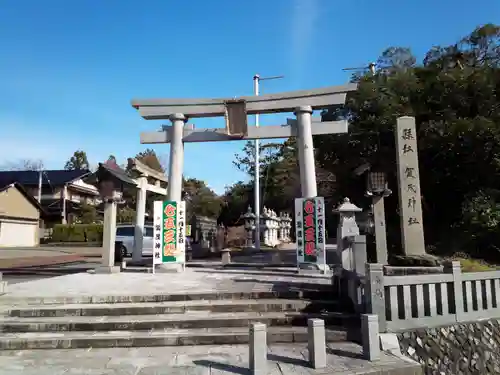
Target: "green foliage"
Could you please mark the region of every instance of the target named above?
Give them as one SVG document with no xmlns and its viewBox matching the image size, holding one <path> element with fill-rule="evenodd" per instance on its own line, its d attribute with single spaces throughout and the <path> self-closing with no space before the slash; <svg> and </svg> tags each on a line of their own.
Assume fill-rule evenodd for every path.
<svg viewBox="0 0 500 375">
<path fill-rule="evenodd" d="M 253 184 L 250 184 L 240 181 L 226 189 L 225 193 L 222 198 L 222 207 L 219 219 L 225 226 L 233 226 L 242 224 L 241 215 L 246 212 L 248 207 L 253 205 Z"/>
<path fill-rule="evenodd" d="M 102 224 L 73 224 L 69 225 L 65 224 L 56 224 L 53 229 L 51 241 L 56 242 L 102 242 L 103 228 Z"/>
<path fill-rule="evenodd" d="M 136 216 L 136 210 L 127 206 L 123 206 L 125 207 L 119 207 L 117 211 L 117 223 L 131 223 L 135 222 Z"/>
<path fill-rule="evenodd" d="M 397 117 L 405 115 L 416 116 L 417 126 L 421 183 L 426 243 L 442 253 L 458 250 L 486 258 L 500 260 L 499 253 L 500 238 L 493 229 L 497 219 L 500 197 L 495 191 L 499 190 L 500 126 L 500 97 L 498 93 L 500 82 L 500 60 L 499 27 L 487 24 L 452 46 L 431 48 L 422 64 L 416 64 L 408 55 L 408 50 L 391 48 L 383 56 L 384 63 L 376 76 L 366 75 L 358 78 L 359 90 L 349 97 L 343 113 L 334 108 L 324 114 L 324 118 L 335 119 L 342 114 L 350 120 L 350 133 L 343 136 L 322 136 L 315 139 L 320 165 L 334 173 L 340 183 L 335 197 L 348 196 L 357 203 L 365 201 L 363 183 L 352 178 L 352 169 L 366 162 L 383 167 L 389 175 L 389 185 L 395 192 L 397 187 L 395 162 L 394 129 Z M 399 224 L 397 193 L 386 199 L 388 236 L 394 252 L 399 250 Z"/>
<path fill-rule="evenodd" d="M 79 150 L 78 150 L 74 152 L 74 153 L 66 163 L 64 169 L 67 170 L 88 170 L 89 168 L 89 164 L 87 156 L 85 151 Z"/>
<path fill-rule="evenodd" d="M 149 167 L 155 170 L 163 173 L 165 172 L 165 168 L 161 165 L 161 163 L 155 151 L 151 149 L 146 149 L 146 150 L 139 153 L 134 157 Z"/>
<path fill-rule="evenodd" d="M 353 171 L 361 165 L 367 163 L 388 173 L 389 187 L 395 192 L 385 200 L 388 239 L 392 254 L 400 253 L 400 223 L 398 203 L 394 128 L 398 117 L 407 115 L 416 117 L 417 128 L 423 212 L 426 243 L 438 253 L 450 254 L 459 251 L 493 261 L 500 261 L 500 233 L 497 226 L 500 214 L 500 26 L 488 24 L 477 28 L 469 35 L 449 46 L 436 46 L 431 48 L 420 64 L 406 47 L 389 47 L 377 61 L 377 74 L 354 75 L 351 80 L 358 83 L 358 90 L 348 96 L 345 107 L 335 106 L 322 113 L 323 121 L 347 119 L 350 125 L 348 134 L 323 135 L 314 137 L 317 167 L 318 194 L 326 197 L 328 232 L 335 233 L 331 211 L 345 196 L 367 211 L 372 201 L 365 197 L 365 180 L 353 176 Z M 293 208 L 293 198 L 300 195 L 296 155 L 285 146 L 262 165 L 262 179 L 268 178 L 266 183 L 262 182 L 264 204 L 278 211 Z M 249 157 L 235 161 L 247 165 L 253 160 Z M 250 148 L 246 148 L 243 154 L 248 156 Z"/>
<path fill-rule="evenodd" d="M 192 178 L 188 178 L 183 181 L 183 188 L 185 196 L 187 215 L 186 219 L 190 220 L 193 215 L 202 216 L 206 216 L 212 218 L 218 218 L 221 210 L 222 201 L 219 196 L 208 187 L 204 181 L 199 180 Z"/>
<path fill-rule="evenodd" d="M 86 203 L 82 203 L 80 208 L 80 212 L 78 216 L 78 218 L 81 224 L 92 224 L 96 222 L 97 220 L 97 211 L 95 207 Z"/>
</svg>

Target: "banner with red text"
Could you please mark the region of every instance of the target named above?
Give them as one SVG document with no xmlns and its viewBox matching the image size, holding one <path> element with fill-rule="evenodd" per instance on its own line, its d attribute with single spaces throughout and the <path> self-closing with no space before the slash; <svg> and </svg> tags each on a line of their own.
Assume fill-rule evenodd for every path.
<svg viewBox="0 0 500 375">
<path fill-rule="evenodd" d="M 325 223 L 324 200 L 323 196 L 313 198 L 299 198 L 295 199 L 295 219 L 297 254 L 297 263 L 309 263 L 326 264 L 325 237 Z"/>
<path fill-rule="evenodd" d="M 170 263 L 184 263 L 185 261 L 185 208 L 185 202 L 165 201 L 154 201 L 154 215 L 153 264 Z"/>
</svg>

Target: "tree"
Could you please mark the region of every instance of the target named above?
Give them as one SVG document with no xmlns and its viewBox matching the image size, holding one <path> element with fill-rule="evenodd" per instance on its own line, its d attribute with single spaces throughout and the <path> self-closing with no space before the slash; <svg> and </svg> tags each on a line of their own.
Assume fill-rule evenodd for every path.
<svg viewBox="0 0 500 375">
<path fill-rule="evenodd" d="M 235 154 L 235 160 L 233 163 L 239 170 L 248 174 L 249 176 L 254 177 L 255 173 L 255 143 L 252 141 L 247 141 L 240 154 Z M 281 149 L 282 145 L 278 143 L 265 143 L 260 145 L 259 151 L 260 157 L 260 165 L 266 165 L 270 163 L 275 160 L 278 152 Z M 262 168 L 261 170 L 261 177 L 262 175 Z"/>
<path fill-rule="evenodd" d="M 185 195 L 187 215 L 188 221 L 193 215 L 206 216 L 212 218 L 218 218 L 221 210 L 222 199 L 208 187 L 204 181 L 199 180 L 192 178 L 188 178 L 183 181 L 183 188 Z"/>
<path fill-rule="evenodd" d="M 2 169 L 4 169 L 14 171 L 39 171 L 43 169 L 44 165 L 43 161 L 40 159 L 23 159 L 13 162 L 7 162 L 4 166 L 3 164 Z"/>
<path fill-rule="evenodd" d="M 320 136 L 315 138 L 318 164 L 333 173 L 338 182 L 335 194 L 337 201 L 346 195 L 359 205 L 368 206 L 370 202 L 364 197 L 364 182 L 353 178 L 352 171 L 361 164 L 366 163 L 383 167 L 388 174 L 390 188 L 396 191 L 397 184 L 396 177 L 394 130 L 397 117 L 405 115 L 416 116 L 417 124 L 421 185 L 423 204 L 425 238 L 430 250 L 445 253 L 461 250 L 477 256 L 499 260 L 500 235 L 491 229 L 499 216 L 500 204 L 500 101 L 498 90 L 500 84 L 500 27 L 493 25 L 485 25 L 476 29 L 468 36 L 449 46 L 433 47 L 420 65 L 404 48 L 392 47 L 383 53 L 379 63 L 382 67 L 375 76 L 366 75 L 353 78 L 359 83 L 357 92 L 349 95 L 343 110 L 333 109 L 324 113 L 323 118 L 334 119 L 341 114 L 350 120 L 349 134 Z M 399 221 L 397 192 L 386 200 L 387 229 L 393 253 L 399 251 Z"/>
<path fill-rule="evenodd" d="M 139 153 L 134 157 L 149 167 L 155 170 L 163 173 L 165 172 L 165 168 L 161 165 L 160 161 L 154 150 L 150 149 L 146 149 L 146 150 Z"/>
<path fill-rule="evenodd" d="M 80 212 L 78 216 L 79 220 L 82 224 L 91 224 L 96 222 L 97 218 L 97 211 L 95 207 L 84 202 L 85 203 L 82 203 L 80 208 Z"/>
<path fill-rule="evenodd" d="M 85 152 L 81 150 L 78 150 L 74 152 L 74 153 L 66 163 L 64 169 L 67 170 L 88 170 L 89 168 L 89 164 L 87 156 Z"/>
<path fill-rule="evenodd" d="M 248 206 L 253 206 L 253 185 L 240 181 L 227 188 L 222 198 L 222 208 L 219 217 L 219 221 L 226 226 L 231 226 L 243 224 L 241 217 L 247 210 Z"/>
</svg>

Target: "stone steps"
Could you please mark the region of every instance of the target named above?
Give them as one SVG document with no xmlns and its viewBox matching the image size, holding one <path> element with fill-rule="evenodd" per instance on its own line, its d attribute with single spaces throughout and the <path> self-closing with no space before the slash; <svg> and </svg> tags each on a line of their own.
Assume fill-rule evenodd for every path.
<svg viewBox="0 0 500 375">
<path fill-rule="evenodd" d="M 329 313 L 315 314 L 295 312 L 266 312 L 210 313 L 202 311 L 179 314 L 104 316 L 43 317 L 29 318 L 5 318 L 0 321 L 0 331 L 10 333 L 78 331 L 144 331 L 162 329 L 195 329 L 225 327 L 248 327 L 251 323 L 260 322 L 270 326 L 306 325 L 309 318 L 319 318 L 324 320 L 326 325 L 341 325 L 353 321 L 355 317 L 340 313 Z"/>
<path fill-rule="evenodd" d="M 284 299 L 262 299 L 230 300 L 221 299 L 217 300 L 204 300 L 157 302 L 129 303 L 87 304 L 48 305 L 12 308 L 6 313 L 12 317 L 28 318 L 35 317 L 91 316 L 149 315 L 164 314 L 177 314 L 200 311 L 216 313 L 239 312 L 327 312 L 338 311 L 339 306 L 336 301 L 319 301 Z"/>
<path fill-rule="evenodd" d="M 106 348 L 115 347 L 142 347 L 165 346 L 208 345 L 228 345 L 249 343 L 249 327 L 220 327 L 218 328 L 192 329 L 173 329 L 142 331 L 120 331 L 94 332 L 90 331 L 9 333 L 5 333 L 0 336 L 0 350 L 46 349 Z M 269 327 L 267 333 L 268 343 L 281 343 L 308 342 L 307 327 L 289 327 Z M 326 332 L 326 338 L 328 342 L 335 342 L 358 339 L 348 331 L 340 328 L 336 329 L 328 328 Z"/>
<path fill-rule="evenodd" d="M 239 291 L 220 291 L 190 292 L 174 294 L 118 295 L 105 295 L 61 297 L 56 296 L 52 297 L 2 297 L 1 302 L 4 305 L 18 306 L 35 305 L 35 306 L 46 305 L 79 304 L 107 304 L 130 303 L 172 302 L 183 301 L 218 300 L 237 300 L 260 299 L 288 299 L 311 300 L 333 300 L 335 297 L 330 286 L 326 285 L 318 285 L 313 287 L 302 289 L 298 288 L 276 288 L 276 290 L 261 290 Z"/>
<path fill-rule="evenodd" d="M 20 297 L 12 299 L 2 297 L 1 301 L 3 309 L 0 313 L 0 349 L 100 348 L 123 347 L 243 344 L 249 341 L 249 324 L 258 322 L 268 325 L 268 339 L 270 343 L 307 342 L 307 318 L 319 318 L 324 320 L 327 330 L 327 341 L 356 341 L 359 336 L 359 317 L 345 312 L 343 304 L 336 301 L 331 285 L 303 281 L 291 283 L 277 281 L 258 285 L 246 278 L 240 289 L 234 290 L 234 283 L 228 283 L 228 289 L 210 290 L 187 290 L 178 294 L 112 295 L 103 294 L 94 296 L 76 295 L 61 297 Z"/>
</svg>

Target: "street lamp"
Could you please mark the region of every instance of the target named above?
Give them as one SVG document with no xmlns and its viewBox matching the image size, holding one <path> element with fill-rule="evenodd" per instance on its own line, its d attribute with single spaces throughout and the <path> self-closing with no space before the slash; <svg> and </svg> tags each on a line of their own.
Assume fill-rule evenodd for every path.
<svg viewBox="0 0 500 375">
<path fill-rule="evenodd" d="M 255 142 L 255 158 L 254 165 L 255 183 L 254 187 L 255 215 L 255 248 L 260 250 L 260 157 L 259 140 L 257 139 L 253 142 Z M 259 95 L 259 87 L 260 81 L 267 80 L 272 80 L 284 78 L 283 74 L 279 76 L 259 77 L 261 76 L 257 74 L 253 76 L 254 86 L 254 95 L 257 96 Z M 259 114 L 255 114 L 255 126 L 258 127 L 259 125 Z"/>
</svg>

